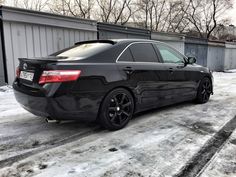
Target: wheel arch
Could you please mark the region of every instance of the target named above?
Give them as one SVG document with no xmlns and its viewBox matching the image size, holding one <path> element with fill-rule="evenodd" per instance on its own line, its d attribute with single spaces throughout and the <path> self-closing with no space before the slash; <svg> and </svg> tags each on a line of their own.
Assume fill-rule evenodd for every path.
<svg viewBox="0 0 236 177">
<path fill-rule="evenodd" d="M 98 111 L 97 118 L 96 118 L 98 121 L 100 111 L 101 109 L 102 104 L 107 95 L 114 90 L 117 89 L 121 88 L 127 90 L 131 95 L 133 99 L 134 103 L 134 113 L 136 109 L 136 98 L 134 93 L 131 88 L 130 88 L 126 86 L 117 86 L 113 88 L 106 92 L 106 93 L 103 97 L 100 103 Z"/>
<path fill-rule="evenodd" d="M 199 85 L 200 85 L 201 81 L 205 78 L 208 78 L 211 82 L 211 84 L 212 88 L 211 86 L 212 92 L 213 95 L 213 81 L 211 77 L 212 76 L 206 75 L 204 75 L 201 79 L 199 83 Z M 198 86 L 198 87 L 199 87 L 199 86 Z"/>
</svg>

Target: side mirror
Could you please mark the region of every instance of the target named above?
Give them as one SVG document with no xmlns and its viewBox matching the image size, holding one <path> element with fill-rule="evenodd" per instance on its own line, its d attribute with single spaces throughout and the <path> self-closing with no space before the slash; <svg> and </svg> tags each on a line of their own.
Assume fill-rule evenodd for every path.
<svg viewBox="0 0 236 177">
<path fill-rule="evenodd" d="M 187 64 L 192 64 L 196 63 L 196 58 L 194 57 L 188 57 L 187 60 Z"/>
</svg>

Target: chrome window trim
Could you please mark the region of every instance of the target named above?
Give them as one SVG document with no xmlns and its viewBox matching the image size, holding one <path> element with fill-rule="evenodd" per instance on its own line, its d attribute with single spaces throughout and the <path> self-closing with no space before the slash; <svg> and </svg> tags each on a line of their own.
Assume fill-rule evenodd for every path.
<svg viewBox="0 0 236 177">
<path fill-rule="evenodd" d="M 136 62 L 122 61 L 118 61 L 115 63 L 131 63 L 129 64 L 133 63 L 132 64 L 136 63 L 139 64 L 139 63 L 144 64 L 163 64 L 159 62 Z"/>
<path fill-rule="evenodd" d="M 131 43 L 127 46 L 123 50 L 119 55 L 116 60 L 116 63 L 162 63 L 160 62 L 138 62 L 132 61 L 134 62 L 126 61 L 118 61 L 121 56 L 130 46 L 134 44 L 142 43 L 146 44 L 144 43 L 149 43 L 153 45 L 153 44 L 157 44 L 158 46 L 158 44 L 165 45 L 169 47 L 175 51 L 182 56 L 185 57 L 184 61 L 187 57 L 183 54 L 179 52 L 179 51 L 167 44 L 163 42 L 157 41 L 139 41 L 137 42 L 133 42 Z"/>
</svg>

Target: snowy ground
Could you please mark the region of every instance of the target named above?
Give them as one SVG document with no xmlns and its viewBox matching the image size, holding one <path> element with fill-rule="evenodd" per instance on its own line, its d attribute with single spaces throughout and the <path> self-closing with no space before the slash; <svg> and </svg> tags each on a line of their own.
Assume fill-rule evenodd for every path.
<svg viewBox="0 0 236 177">
<path fill-rule="evenodd" d="M 236 130 L 232 135 L 226 142 L 222 148 L 214 157 L 203 171 L 201 175 L 198 177 L 218 177 L 216 176 L 223 177 L 235 177 L 236 175 Z"/>
<path fill-rule="evenodd" d="M 22 109 L 15 101 L 11 89 L 1 88 L 0 91 L 0 176 L 83 176 L 105 176 L 103 177 L 114 176 L 120 177 L 125 176 L 150 176 L 157 177 L 176 176 L 190 163 L 193 158 L 212 138 L 220 129 L 236 115 L 236 73 L 214 73 L 215 78 L 214 89 L 215 93 L 207 104 L 201 105 L 197 105 L 193 103 L 185 103 L 146 112 L 135 117 L 126 128 L 115 132 L 111 132 L 99 129 L 95 124 L 83 124 L 74 122 L 59 124 L 48 124 L 42 119 L 38 118 Z M 202 172 L 201 177 L 212 176 L 236 176 L 236 169 L 232 167 L 230 173 L 222 171 L 221 168 L 227 168 L 225 163 L 229 161 L 232 166 L 236 163 L 235 155 L 227 156 L 230 150 L 235 150 L 235 143 L 236 136 L 232 135 L 231 139 L 227 140 L 221 151 L 214 158 Z M 217 169 L 215 164 L 222 166 Z"/>
</svg>

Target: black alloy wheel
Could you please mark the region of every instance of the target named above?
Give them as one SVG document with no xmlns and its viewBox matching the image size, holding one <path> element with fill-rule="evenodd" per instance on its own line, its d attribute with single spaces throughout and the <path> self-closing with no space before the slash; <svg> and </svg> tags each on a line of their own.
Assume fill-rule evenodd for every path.
<svg viewBox="0 0 236 177">
<path fill-rule="evenodd" d="M 99 119 L 102 126 L 107 129 L 112 130 L 118 130 L 122 128 L 127 125 L 130 119 L 132 118 L 134 110 L 134 103 L 133 98 L 129 91 L 126 90 L 122 88 L 118 88 L 110 92 L 105 98 L 101 106 Z"/>
<path fill-rule="evenodd" d="M 201 82 L 198 89 L 197 100 L 198 103 L 204 103 L 208 102 L 209 98 L 210 100 L 210 96 L 212 93 L 212 84 L 209 78 L 204 78 Z"/>
</svg>

